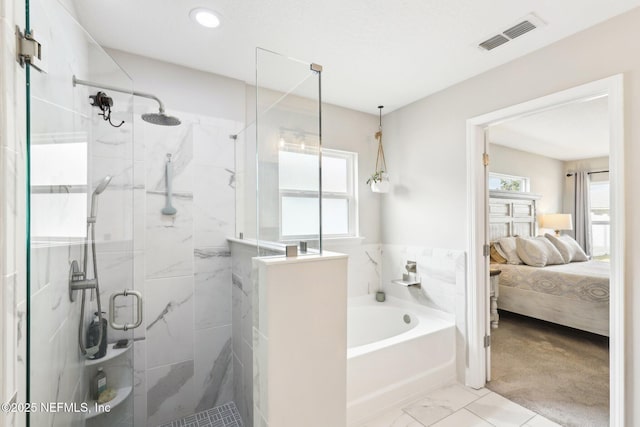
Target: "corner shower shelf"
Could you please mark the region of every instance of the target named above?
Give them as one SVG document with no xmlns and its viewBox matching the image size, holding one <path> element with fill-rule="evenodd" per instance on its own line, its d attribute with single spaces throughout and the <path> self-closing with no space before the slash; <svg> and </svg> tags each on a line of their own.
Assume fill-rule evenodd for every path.
<svg viewBox="0 0 640 427">
<path fill-rule="evenodd" d="M 105 356 L 99 359 L 88 359 L 85 364 L 85 366 L 91 366 L 95 365 L 102 364 L 119 356 L 123 354 L 132 347 L 130 342 L 126 348 L 113 349 L 113 344 L 109 344 L 107 347 L 107 352 Z"/>
<path fill-rule="evenodd" d="M 86 419 L 90 419 L 102 414 L 105 413 L 105 406 L 109 406 L 111 411 L 120 404 L 125 401 L 132 391 L 132 386 L 128 386 L 116 389 L 116 397 L 110 401 L 100 405 L 99 403 L 96 411 L 96 406 L 97 402 L 94 400 L 90 400 L 88 403 L 89 407 L 86 415 Z"/>
</svg>

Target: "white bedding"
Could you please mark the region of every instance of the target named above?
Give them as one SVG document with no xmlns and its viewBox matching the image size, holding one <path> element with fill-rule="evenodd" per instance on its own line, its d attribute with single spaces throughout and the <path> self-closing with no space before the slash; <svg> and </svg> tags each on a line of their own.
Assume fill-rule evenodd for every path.
<svg viewBox="0 0 640 427">
<path fill-rule="evenodd" d="M 491 268 L 496 268 L 502 271 L 499 277 L 500 286 L 506 286 L 554 295 L 577 300 L 596 302 L 609 302 L 609 263 L 591 260 L 590 261 L 548 266 L 540 268 L 523 265 L 493 264 Z"/>
</svg>

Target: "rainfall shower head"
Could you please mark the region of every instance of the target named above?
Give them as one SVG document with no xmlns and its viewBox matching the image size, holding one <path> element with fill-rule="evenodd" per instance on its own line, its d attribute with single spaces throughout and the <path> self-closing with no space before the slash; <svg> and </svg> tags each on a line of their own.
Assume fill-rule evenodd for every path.
<svg viewBox="0 0 640 427">
<path fill-rule="evenodd" d="M 165 112 L 164 105 L 160 99 L 153 94 L 119 88 L 108 85 L 77 79 L 74 74 L 72 81 L 74 86 L 79 85 L 90 86 L 123 93 L 130 94 L 134 96 L 142 97 L 154 100 L 159 104 L 159 109 L 158 113 L 143 114 L 142 119 L 147 122 L 155 125 L 172 126 L 176 126 L 181 124 L 181 122 L 178 118 L 166 115 Z"/>
<path fill-rule="evenodd" d="M 141 116 L 143 120 L 149 123 L 157 125 L 168 126 L 176 126 L 181 124 L 181 122 L 178 118 L 171 116 L 166 115 L 163 111 L 158 113 L 152 113 L 144 114 Z"/>
</svg>

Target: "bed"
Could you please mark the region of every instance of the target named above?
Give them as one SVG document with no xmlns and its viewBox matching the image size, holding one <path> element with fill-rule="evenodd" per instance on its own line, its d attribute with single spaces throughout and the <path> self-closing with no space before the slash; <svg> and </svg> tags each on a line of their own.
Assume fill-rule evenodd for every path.
<svg viewBox="0 0 640 427">
<path fill-rule="evenodd" d="M 526 265 L 492 264 L 491 267 L 501 270 L 499 277 L 499 295 L 498 308 L 504 310 L 602 335 L 609 336 L 609 263 L 600 261 L 591 260 L 584 262 L 579 262 L 541 267 L 533 267 Z M 504 237 L 517 236 L 535 236 L 537 232 L 536 211 L 536 204 L 540 197 L 534 194 L 494 191 L 490 193 L 489 210 L 489 237 L 492 242 Z"/>
</svg>

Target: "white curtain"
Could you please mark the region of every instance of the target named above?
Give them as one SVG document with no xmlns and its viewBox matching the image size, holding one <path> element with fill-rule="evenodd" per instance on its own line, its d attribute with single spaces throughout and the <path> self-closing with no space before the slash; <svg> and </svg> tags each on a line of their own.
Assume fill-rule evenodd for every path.
<svg viewBox="0 0 640 427">
<path fill-rule="evenodd" d="M 592 255 L 592 238 L 590 212 L 590 175 L 585 171 L 579 171 L 574 174 L 575 184 L 575 202 L 574 206 L 575 222 L 575 239 L 583 248 L 587 255 Z"/>
</svg>

